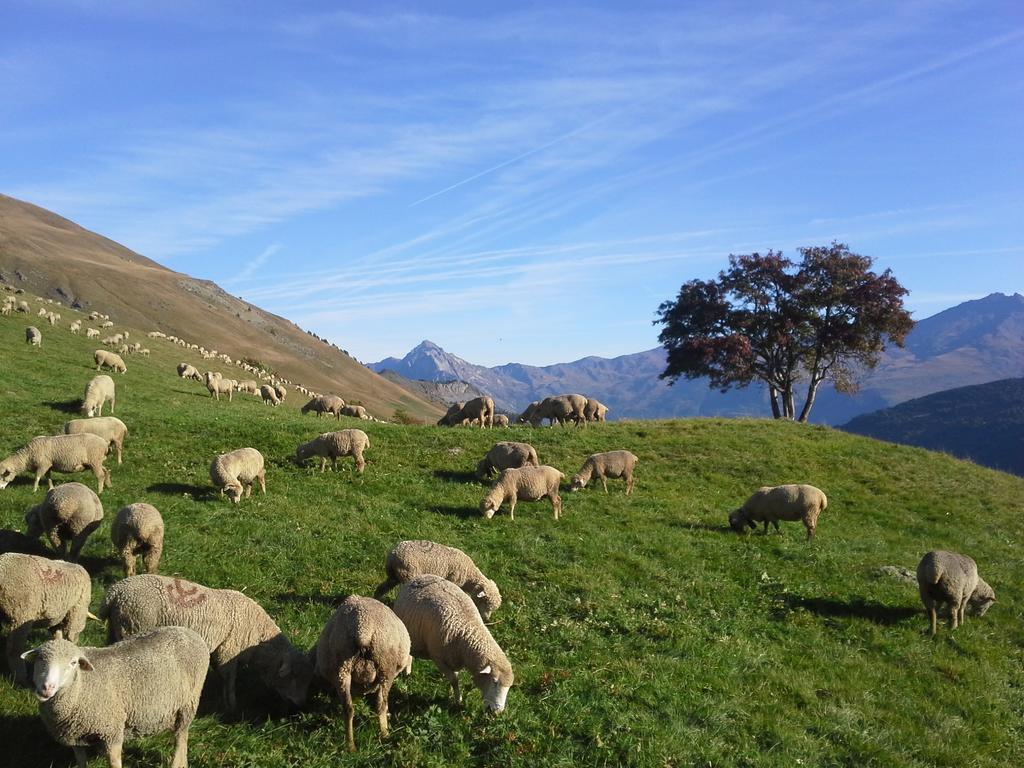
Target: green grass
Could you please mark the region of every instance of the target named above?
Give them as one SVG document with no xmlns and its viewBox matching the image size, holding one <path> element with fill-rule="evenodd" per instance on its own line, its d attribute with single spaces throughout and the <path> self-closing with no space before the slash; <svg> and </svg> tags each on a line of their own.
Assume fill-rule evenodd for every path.
<svg viewBox="0 0 1024 768">
<path fill-rule="evenodd" d="M 1020 582 L 1024 480 L 919 449 L 892 446 L 821 427 L 753 420 L 699 420 L 615 423 L 587 428 L 489 431 L 321 420 L 298 414 L 299 393 L 275 410 L 246 395 L 217 404 L 198 383 L 178 380 L 173 366 L 188 355 L 162 341 L 148 341 L 151 359 L 128 358 L 129 374 L 117 377 L 117 414 L 130 428 L 123 467 L 111 462 L 114 486 L 102 495 L 108 521 L 122 504 L 148 500 L 163 512 L 168 534 L 161 570 L 212 586 L 241 589 L 261 603 L 300 647 L 311 647 L 340 596 L 373 593 L 388 549 L 402 538 L 429 538 L 465 549 L 500 586 L 505 600 L 491 627 L 517 672 L 505 714 L 488 716 L 475 689 L 461 710 L 450 705 L 448 686 L 430 662 L 422 661 L 391 692 L 392 735 L 383 743 L 365 703 L 356 705 L 356 755 L 347 755 L 338 702 L 322 694 L 302 714 L 268 714 L 259 697 L 246 699 L 244 720 L 223 718 L 215 682 L 190 733 L 191 766 L 618 766 L 1004 766 L 1024 764 L 1024 636 Z M 93 342 L 67 333 L 68 312 L 62 330 L 44 326 L 41 351 L 24 345 L 25 317 L 0 318 L 0 393 L 4 407 L 0 452 L 4 455 L 33 436 L 58 430 L 89 379 Z M 514 523 L 504 510 L 490 521 L 475 512 L 486 487 L 470 478 L 476 462 L 497 439 L 528 439 L 544 460 L 571 475 L 590 452 L 626 447 L 640 456 L 635 494 L 625 498 L 621 482 L 564 496 L 564 517 L 554 522 L 549 504 L 521 503 Z M 986 616 L 930 640 L 916 587 L 871 574 L 883 563 L 914 567 L 925 550 L 950 548 L 973 555 L 1000 599 Z M 799 523 L 783 524 L 783 534 L 737 536 L 725 527 L 727 513 L 759 485 L 810 481 L 830 497 L 814 543 L 807 544 Z M 74 764 L 71 751 L 54 743 L 42 726 L 33 696 L 0 680 L 0 765 L 26 767 Z M 323 475 L 290 462 L 296 444 L 338 426 L 360 426 L 372 438 L 364 477 L 346 470 Z M 210 492 L 207 468 L 214 454 L 250 444 L 268 458 L 267 493 L 233 506 Z M 93 610 L 119 574 L 106 522 L 83 550 L 94 579 Z M 25 510 L 40 499 L 25 478 L 0 493 L 0 526 L 21 529 Z M 128 743 L 126 765 L 168 764 L 172 741 L 168 734 Z M 80 643 L 103 644 L 103 628 L 91 622 Z M 57 477 L 93 485 L 92 475 Z"/>
</svg>

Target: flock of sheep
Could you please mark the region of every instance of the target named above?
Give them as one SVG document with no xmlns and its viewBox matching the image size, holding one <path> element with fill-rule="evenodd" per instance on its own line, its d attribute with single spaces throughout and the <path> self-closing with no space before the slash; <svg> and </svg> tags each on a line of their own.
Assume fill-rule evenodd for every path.
<svg viewBox="0 0 1024 768">
<path fill-rule="evenodd" d="M 172 729 L 176 737 L 172 767 L 187 766 L 187 737 L 210 665 L 222 679 L 225 708 L 235 711 L 238 668 L 246 668 L 285 701 L 301 708 L 317 686 L 332 686 L 344 708 L 348 749 L 354 750 L 353 696 L 372 694 L 382 736 L 388 733 L 388 692 L 399 673 L 410 673 L 413 657 L 430 659 L 450 683 L 455 701 L 462 702 L 458 671 L 468 670 L 488 709 L 501 713 L 514 680 L 512 665 L 485 623 L 501 605 L 501 592 L 464 551 L 429 541 L 401 541 L 385 556 L 386 577 L 371 597 L 349 596 L 328 620 L 315 646 L 307 653 L 295 647 L 265 610 L 245 594 L 156 574 L 164 547 L 164 522 L 157 508 L 142 502 L 127 505 L 117 512 L 109 535 L 127 576 L 107 590 L 96 618 L 90 614 L 91 578 L 77 561 L 86 539 L 100 527 L 104 514 L 99 495 L 111 480 L 105 461 L 110 450 L 121 461 L 127 427 L 118 417 L 101 415 L 105 404 L 115 405 L 115 381 L 101 373 L 88 382 L 82 401 L 83 418 L 66 422 L 61 435 L 38 436 L 0 462 L 0 489 L 24 471 L 34 475 L 34 492 L 45 477 L 50 487 L 42 502 L 26 512 L 26 533 L 0 532 L 0 613 L 12 627 L 6 648 L 7 664 L 18 684 L 32 684 L 42 719 L 55 740 L 72 747 L 79 765 L 84 767 L 89 744 L 102 744 L 112 766 L 120 766 L 124 739 Z M 529 443 L 500 441 L 475 466 L 480 480 L 498 475 L 478 506 L 487 519 L 507 503 L 511 521 L 518 501 L 550 500 L 557 521 L 563 508 L 559 492 L 565 474 L 543 463 Z M 953 629 L 963 621 L 966 608 L 981 616 L 996 598 L 971 558 L 948 552 L 928 552 L 917 567 L 917 580 L 934 635 L 939 604 L 949 604 Z M 800 519 L 811 540 L 828 499 L 810 484 L 759 488 L 728 520 L 735 531 Z M 210 466 L 211 484 L 236 504 L 249 495 L 255 482 L 266 493 L 264 458 L 258 450 L 247 446 L 215 457 Z M 295 449 L 296 462 L 319 458 L 321 471 L 348 455 L 361 475 L 370 438 L 359 428 L 320 433 Z M 533 424 L 603 421 L 608 409 L 594 399 L 565 394 L 531 404 L 516 421 Z M 631 495 L 638 456 L 625 449 L 589 455 L 568 485 L 575 492 L 595 480 L 621 479 Z M 239 382 L 181 363 L 178 376 L 203 381 L 214 399 L 238 390 L 260 395 L 267 405 L 276 405 L 288 395 L 282 383 Z M 502 424 L 489 397 L 454 405 L 438 423 L 446 426 Z M 360 406 L 347 406 L 340 397 L 310 393 L 302 413 L 370 418 Z M 90 616 L 107 623 L 108 647 L 82 649 L 74 644 Z M 77 481 L 53 486 L 51 472 L 77 472 L 89 469 L 97 479 L 97 493 Z M 95 365 L 125 374 L 127 368 L 118 353 L 96 350 Z M 32 627 L 49 627 L 55 638 L 27 652 L 24 648 Z M 29 328 L 25 340 L 38 347 L 42 340 L 38 329 Z M 380 601 L 397 586 L 399 591 L 390 607 Z M 4 314 L 23 310 L 9 299 Z M 136 557 L 142 557 L 143 574 L 135 575 Z M 39 546 L 39 537 L 47 538 L 54 551 Z"/>
</svg>

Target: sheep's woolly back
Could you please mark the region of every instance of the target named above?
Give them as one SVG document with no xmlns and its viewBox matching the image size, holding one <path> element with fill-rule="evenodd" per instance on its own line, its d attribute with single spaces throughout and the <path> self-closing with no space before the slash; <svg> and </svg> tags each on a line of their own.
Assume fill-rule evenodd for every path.
<svg viewBox="0 0 1024 768">
<path fill-rule="evenodd" d="M 813 486 L 804 484 L 789 484 L 772 487 L 766 486 L 760 488 L 748 498 L 741 509 L 755 520 L 761 520 L 767 515 L 769 519 L 790 520 L 799 520 L 809 513 L 820 514 L 827 506 L 827 498 L 821 490 Z"/>
<path fill-rule="evenodd" d="M 24 471 L 36 472 L 35 488 L 49 470 L 60 472 L 76 472 L 88 467 L 92 469 L 98 480 L 98 492 L 102 492 L 103 486 L 109 474 L 103 466 L 108 446 L 108 442 L 95 435 L 86 433 L 73 435 L 38 436 L 30 440 L 28 444 L 0 462 L 0 488 L 5 487 L 18 474 Z"/>
<path fill-rule="evenodd" d="M 251 485 L 252 481 L 261 477 L 264 472 L 264 459 L 258 450 L 250 447 L 245 447 L 223 454 L 218 455 L 211 464 L 210 469 L 211 480 L 215 487 L 223 490 L 228 489 L 234 489 L 240 493 L 243 486 Z"/>
<path fill-rule="evenodd" d="M 94 351 L 94 360 L 98 369 L 101 367 L 107 367 L 118 372 L 122 373 L 126 372 L 126 366 L 123 360 L 118 354 L 103 349 L 99 349 Z"/>
<path fill-rule="evenodd" d="M 90 416 L 95 412 L 97 416 L 101 414 L 103 404 L 109 401 L 111 405 L 111 413 L 113 413 L 115 397 L 115 387 L 113 379 L 106 375 L 99 375 L 92 378 L 87 385 L 83 397 L 82 412 Z"/>
<path fill-rule="evenodd" d="M 468 596 L 454 584 L 438 576 L 428 574 L 420 576 L 406 583 L 400 588 L 393 609 L 409 631 L 413 656 L 432 659 L 440 668 L 454 670 L 467 669 L 476 672 L 490 665 L 495 676 L 507 687 L 513 684 L 513 671 L 508 659 L 483 622 L 478 611 Z"/>
<path fill-rule="evenodd" d="M 48 491 L 42 502 L 31 509 L 26 516 L 27 534 L 36 538 L 44 533 L 55 548 L 62 548 L 67 541 L 75 540 L 70 559 L 76 559 L 86 536 L 98 527 L 105 514 L 100 499 L 90 488 L 76 481 L 59 485 Z"/>
<path fill-rule="evenodd" d="M 558 489 L 559 482 L 564 478 L 564 474 L 555 468 L 547 465 L 507 469 L 502 471 L 491 490 L 500 489 L 503 497 L 508 497 L 513 491 L 520 500 L 537 500 Z"/>
<path fill-rule="evenodd" d="M 375 668 L 375 679 L 369 680 L 374 688 L 380 685 L 382 677 L 393 681 L 397 674 L 411 665 L 411 641 L 406 627 L 391 609 L 375 599 L 353 595 L 347 598 L 330 618 L 322 631 L 315 648 L 315 673 L 326 681 L 335 682 L 340 669 L 345 668 L 352 674 L 352 667 L 361 659 L 369 660 Z"/>
<path fill-rule="evenodd" d="M 490 474 L 494 470 L 500 471 L 510 468 L 517 468 L 527 466 L 539 466 L 539 460 L 537 452 L 533 446 L 527 443 L 510 441 L 502 441 L 495 444 L 488 452 L 483 460 L 478 464 L 477 471 L 478 475 L 483 476 Z"/>
<path fill-rule="evenodd" d="M 127 505 L 119 510 L 111 526 L 111 540 L 115 548 L 121 552 L 127 576 L 134 575 L 135 554 L 142 554 L 146 573 L 156 572 L 163 547 L 164 537 L 164 522 L 158 510 L 148 503 L 141 502 Z"/>
<path fill-rule="evenodd" d="M 308 442 L 299 445 L 296 450 L 296 458 L 300 462 L 313 457 L 320 457 L 322 461 L 321 469 L 325 467 L 327 459 L 331 459 L 335 466 L 337 458 L 350 455 L 355 458 L 357 471 L 361 472 L 365 464 L 363 457 L 363 451 L 371 447 L 368 435 L 360 429 L 346 429 L 322 433 Z"/>
</svg>

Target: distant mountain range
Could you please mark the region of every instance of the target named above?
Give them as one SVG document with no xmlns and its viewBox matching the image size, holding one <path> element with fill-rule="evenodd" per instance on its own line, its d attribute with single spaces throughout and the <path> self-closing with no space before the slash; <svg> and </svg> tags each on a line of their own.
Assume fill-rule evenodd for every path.
<svg viewBox="0 0 1024 768">
<path fill-rule="evenodd" d="M 1024 476 L 1024 378 L 1013 378 L 944 391 L 908 401 L 887 409 L 860 416 L 841 426 L 843 430 L 879 439 L 941 451 L 997 469 Z"/>
<path fill-rule="evenodd" d="M 610 406 L 609 418 L 666 418 L 696 416 L 768 416 L 766 392 L 759 385 L 723 393 L 708 388 L 706 380 L 681 380 L 671 387 L 657 376 L 665 369 L 665 352 L 661 347 L 615 358 L 585 357 L 577 361 L 541 367 L 512 363 L 492 368 L 473 364 L 425 340 L 401 359 L 392 357 L 368 365 L 374 371 L 392 370 L 406 378 L 433 381 L 461 380 L 491 395 L 500 409 L 519 413 L 529 402 L 552 394 L 578 392 L 595 397 Z M 995 293 L 982 299 L 966 302 L 918 322 L 903 348 L 889 347 L 878 367 L 863 378 L 860 393 L 849 397 L 823 386 L 811 415 L 812 422 L 840 425 L 855 416 L 946 389 L 1024 375 L 1024 296 Z"/>
</svg>

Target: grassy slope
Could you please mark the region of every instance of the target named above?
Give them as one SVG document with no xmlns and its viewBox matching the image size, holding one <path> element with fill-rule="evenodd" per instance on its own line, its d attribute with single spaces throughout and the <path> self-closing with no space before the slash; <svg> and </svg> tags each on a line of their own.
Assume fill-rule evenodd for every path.
<svg viewBox="0 0 1024 768">
<path fill-rule="evenodd" d="M 119 415 L 130 428 L 123 467 L 112 463 L 114 487 L 102 495 L 108 518 L 123 504 L 146 499 L 161 509 L 169 529 L 161 572 L 245 591 L 263 604 L 300 646 L 312 645 L 339 595 L 373 593 L 387 549 L 402 538 L 430 538 L 466 549 L 501 586 L 505 600 L 491 629 L 514 663 L 517 679 L 502 717 L 487 717 L 474 690 L 461 711 L 449 705 L 447 685 L 429 662 L 419 662 L 391 693 L 393 735 L 383 744 L 365 704 L 357 707 L 357 756 L 346 756 L 339 705 L 322 695 L 301 715 L 267 717 L 250 705 L 245 721 L 227 722 L 218 715 L 215 685 L 191 733 L 190 758 L 193 766 L 466 765 L 1012 765 L 1024 762 L 1024 652 L 1019 575 L 1024 481 L 923 450 L 888 445 L 824 428 L 758 421 L 702 420 L 610 424 L 581 430 L 517 428 L 501 432 L 359 423 L 372 437 L 364 479 L 347 471 L 321 476 L 288 461 L 297 443 L 334 424 L 286 408 L 273 410 L 250 398 L 217 404 L 172 373 L 179 352 L 160 346 L 150 360 L 129 360 L 129 374 L 116 377 Z M 488 522 L 474 513 L 484 489 L 467 474 L 493 439 L 533 441 L 543 459 L 571 475 L 589 452 L 623 447 L 640 456 L 636 493 L 564 493 L 565 517 L 554 523 L 549 505 L 522 504 L 514 524 L 503 514 Z M 25 318 L 0 318 L 0 390 L 5 408 L 0 454 L 61 425 L 89 378 L 92 342 L 46 326 L 42 351 L 24 345 Z M 988 615 L 932 642 L 922 634 L 926 621 L 914 587 L 870 574 L 878 564 L 914 566 L 924 550 L 947 547 L 972 554 L 1000 598 Z M 724 528 L 725 514 L 759 484 L 812 481 L 830 496 L 815 543 L 807 545 L 800 525 L 786 524 L 781 535 L 739 537 Z M 29 693 L 0 680 L 0 766 L 72 765 L 71 752 L 46 736 Z M 257 446 L 268 459 L 268 495 L 232 506 L 209 493 L 207 467 L 213 454 L 245 445 Z M 119 578 L 105 524 L 84 549 L 94 577 L 94 611 L 105 588 Z M 24 511 L 40 498 L 23 479 L 0 493 L 0 526 L 20 528 Z M 172 745 L 165 735 L 129 743 L 125 760 L 134 765 L 166 764 Z M 81 642 L 101 645 L 102 629 L 91 622 Z"/>
</svg>

